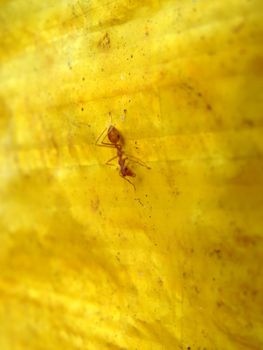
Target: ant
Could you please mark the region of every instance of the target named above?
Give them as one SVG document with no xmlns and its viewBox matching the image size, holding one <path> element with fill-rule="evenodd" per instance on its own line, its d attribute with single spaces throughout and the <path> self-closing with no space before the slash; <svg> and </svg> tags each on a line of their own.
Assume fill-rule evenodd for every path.
<svg viewBox="0 0 263 350">
<path fill-rule="evenodd" d="M 151 169 L 147 165 L 135 157 L 127 155 L 123 150 L 124 140 L 120 132 L 111 124 L 108 129 L 106 127 L 97 139 L 95 144 L 100 147 L 104 147 L 115 148 L 117 151 L 117 155 L 110 159 L 105 163 L 108 165 L 112 165 L 109 163 L 118 157 L 118 163 L 120 167 L 119 175 L 124 179 L 130 183 L 136 191 L 135 185 L 126 177 L 135 177 L 136 175 L 125 163 L 129 160 L 137 163 L 144 166 L 148 169 Z M 106 130 L 107 130 L 107 134 L 105 135 L 100 143 L 99 142 Z M 107 136 L 110 142 L 103 142 Z"/>
</svg>

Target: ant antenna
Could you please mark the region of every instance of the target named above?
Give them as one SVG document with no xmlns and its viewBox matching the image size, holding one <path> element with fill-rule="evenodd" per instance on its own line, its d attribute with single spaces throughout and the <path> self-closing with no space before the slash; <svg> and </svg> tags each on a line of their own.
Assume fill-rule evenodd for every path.
<svg viewBox="0 0 263 350">
<path fill-rule="evenodd" d="M 112 114 L 110 110 L 109 112 L 110 122 L 110 126 L 114 126 L 112 119 Z"/>
<path fill-rule="evenodd" d="M 75 121 L 75 120 L 68 117 L 66 119 L 68 124 L 69 126 L 69 124 L 75 127 L 81 128 L 81 126 L 83 126 L 90 127 L 91 125 L 85 122 L 79 121 Z"/>
</svg>

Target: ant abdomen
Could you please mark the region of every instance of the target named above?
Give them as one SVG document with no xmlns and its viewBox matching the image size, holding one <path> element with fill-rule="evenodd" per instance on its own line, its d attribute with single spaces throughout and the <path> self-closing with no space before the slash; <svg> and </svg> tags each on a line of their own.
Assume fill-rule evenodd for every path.
<svg viewBox="0 0 263 350">
<path fill-rule="evenodd" d="M 125 166 L 122 170 L 122 175 L 125 176 L 135 177 L 136 175 L 131 169 L 126 166 L 126 168 Z"/>
</svg>

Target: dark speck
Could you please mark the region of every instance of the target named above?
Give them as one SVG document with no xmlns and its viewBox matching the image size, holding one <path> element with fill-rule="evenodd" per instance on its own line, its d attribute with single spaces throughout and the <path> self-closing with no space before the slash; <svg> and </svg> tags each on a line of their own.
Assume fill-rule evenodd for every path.
<svg viewBox="0 0 263 350">
<path fill-rule="evenodd" d="M 82 106 L 81 111 L 84 111 L 84 108 Z"/>
<path fill-rule="evenodd" d="M 211 111 L 212 109 L 211 105 L 209 104 L 206 105 L 207 110 Z"/>
<path fill-rule="evenodd" d="M 82 81 L 85 81 L 85 77 L 82 77 Z"/>
<path fill-rule="evenodd" d="M 254 125 L 253 121 L 249 119 L 244 119 L 243 122 L 244 125 L 248 127 L 253 127 Z"/>
</svg>

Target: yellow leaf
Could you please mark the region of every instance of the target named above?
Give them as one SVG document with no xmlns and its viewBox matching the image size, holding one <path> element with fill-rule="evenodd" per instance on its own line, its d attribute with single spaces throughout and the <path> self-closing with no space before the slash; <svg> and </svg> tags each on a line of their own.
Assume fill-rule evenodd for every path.
<svg viewBox="0 0 263 350">
<path fill-rule="evenodd" d="M 0 2 L 0 176 L 0 330 L 0 350 L 43 349 L 134 350 L 261 349 L 263 345 L 262 321 L 263 195 L 263 166 L 262 117 L 263 103 L 262 2 L 258 0 L 180 0 L 132 0 L 74 0 L 40 1 L 6 0 Z M 123 137 L 127 165 L 137 176 L 130 178 L 136 189 L 120 176 L 118 159 L 112 160 L 113 166 L 106 166 L 106 162 L 118 154 L 115 147 L 95 147 L 97 137 L 112 124 Z"/>
</svg>

